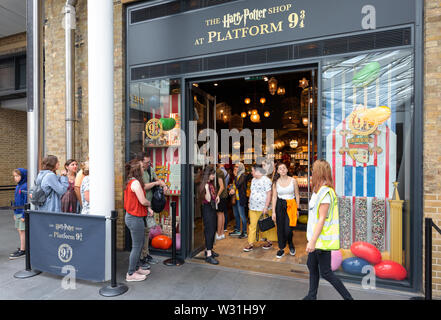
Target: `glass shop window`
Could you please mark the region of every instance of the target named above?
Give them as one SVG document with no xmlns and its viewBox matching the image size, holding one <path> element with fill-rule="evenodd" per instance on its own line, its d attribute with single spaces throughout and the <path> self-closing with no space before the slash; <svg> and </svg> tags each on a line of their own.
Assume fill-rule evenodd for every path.
<svg viewBox="0 0 441 320">
<path fill-rule="evenodd" d="M 15 90 L 15 69 L 14 60 L 12 59 L 3 59 L 5 60 L 0 60 L 0 93 Z"/>
<path fill-rule="evenodd" d="M 181 91 L 180 80 L 164 79 L 162 80 L 135 82 L 130 84 L 130 95 L 129 99 L 130 109 L 130 158 L 134 158 L 138 152 L 145 152 L 150 158 L 150 179 L 159 179 L 164 181 L 167 186 L 165 191 L 167 202 L 164 209 L 160 212 L 154 212 L 156 226 L 150 231 L 150 245 L 153 249 L 162 250 L 167 250 L 171 248 L 172 227 L 171 202 L 176 202 L 176 225 L 177 239 L 180 239 L 181 196 L 181 166 L 180 162 L 181 152 L 181 116 L 182 112 L 181 101 Z M 152 194 L 147 191 L 147 199 L 151 200 Z M 180 246 L 177 246 L 178 251 Z"/>
<path fill-rule="evenodd" d="M 410 227 L 412 220 L 410 213 L 410 206 L 412 187 L 412 156 L 414 73 L 413 54 L 411 50 L 397 50 L 387 52 L 367 54 L 325 61 L 322 72 L 322 151 L 332 168 L 336 192 L 339 198 L 340 251 L 336 254 L 341 256 L 342 262 L 339 270 L 345 274 L 364 276 L 367 272 L 361 269 L 366 265 L 374 266 L 376 279 L 404 280 L 409 277 L 410 267 Z"/>
</svg>

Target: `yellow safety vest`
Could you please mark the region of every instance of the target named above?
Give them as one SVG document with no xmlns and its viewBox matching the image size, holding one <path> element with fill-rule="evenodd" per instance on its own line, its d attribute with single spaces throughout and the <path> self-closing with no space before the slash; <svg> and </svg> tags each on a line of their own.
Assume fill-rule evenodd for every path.
<svg viewBox="0 0 441 320">
<path fill-rule="evenodd" d="M 319 208 L 321 203 L 327 194 L 329 193 L 331 200 L 330 206 L 328 211 L 328 215 L 324 223 L 322 231 L 317 240 L 316 245 L 316 249 L 329 250 L 337 250 L 340 248 L 339 231 L 339 219 L 338 200 L 334 190 L 331 188 L 322 185 L 318 193 L 318 200 L 313 208 L 310 208 L 314 214 L 311 214 L 309 218 L 312 221 L 308 221 L 312 224 L 312 234 L 309 234 L 311 238 L 318 221 L 319 215 Z"/>
</svg>

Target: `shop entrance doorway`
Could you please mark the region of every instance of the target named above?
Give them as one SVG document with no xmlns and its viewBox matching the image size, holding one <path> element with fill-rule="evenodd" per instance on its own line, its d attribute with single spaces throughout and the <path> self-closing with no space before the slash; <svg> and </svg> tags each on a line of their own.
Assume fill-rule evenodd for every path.
<svg viewBox="0 0 441 320">
<path fill-rule="evenodd" d="M 205 264 L 205 244 L 201 205 L 202 201 L 199 191 L 202 174 L 206 166 L 222 167 L 223 172 L 226 172 L 226 189 L 231 191 L 234 178 L 234 165 L 239 162 L 245 165 L 245 174 L 249 175 L 247 186 L 247 195 L 249 196 L 252 177 L 251 170 L 254 164 L 263 162 L 269 178 L 272 179 L 275 165 L 283 161 L 288 169 L 288 174 L 296 179 L 299 186 L 300 196 L 300 215 L 293 233 L 293 241 L 296 251 L 295 255 L 291 255 L 287 244 L 284 257 L 279 258 L 275 255 L 279 249 L 276 241 L 272 241 L 272 249 L 263 249 L 264 241 L 255 242 L 254 251 L 248 252 L 243 250 L 248 243 L 248 236 L 234 233 L 236 226 L 236 218 L 233 211 L 234 195 L 227 197 L 224 215 L 226 223 L 223 228 L 218 228 L 221 234 L 216 234 L 214 249 L 219 255 L 219 265 L 262 272 L 287 275 L 302 274 L 306 277 L 306 228 L 308 209 L 308 201 L 311 192 L 309 185 L 312 163 L 317 157 L 317 69 L 313 68 L 284 72 L 273 72 L 220 79 L 196 80 L 189 83 L 190 119 L 196 140 L 191 166 L 192 178 L 194 188 L 192 239 L 191 243 L 192 259 Z M 248 209 L 246 205 L 245 214 L 249 226 Z M 239 135 L 239 141 L 233 139 L 234 133 Z M 251 136 L 251 145 L 246 140 Z M 225 141 L 225 133 L 230 135 Z M 224 146 L 228 140 L 228 149 Z"/>
</svg>

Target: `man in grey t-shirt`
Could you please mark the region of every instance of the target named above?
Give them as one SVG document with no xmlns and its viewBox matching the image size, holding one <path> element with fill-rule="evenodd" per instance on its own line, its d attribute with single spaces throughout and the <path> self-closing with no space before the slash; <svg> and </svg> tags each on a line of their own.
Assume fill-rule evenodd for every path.
<svg viewBox="0 0 441 320">
<path fill-rule="evenodd" d="M 141 153 L 137 155 L 137 160 L 141 161 L 143 170 L 144 170 L 143 174 L 144 188 L 146 191 L 146 200 L 151 201 L 153 197 L 152 189 L 156 186 L 160 186 L 164 188 L 164 193 L 167 189 L 165 182 L 157 178 L 156 174 L 151 166 L 151 161 L 150 156 L 145 153 Z M 144 246 L 142 250 L 141 259 L 141 268 L 146 269 L 150 269 L 150 264 L 155 264 L 159 262 L 149 255 L 149 237 L 150 229 L 147 223 L 145 235 L 146 237 Z"/>
</svg>

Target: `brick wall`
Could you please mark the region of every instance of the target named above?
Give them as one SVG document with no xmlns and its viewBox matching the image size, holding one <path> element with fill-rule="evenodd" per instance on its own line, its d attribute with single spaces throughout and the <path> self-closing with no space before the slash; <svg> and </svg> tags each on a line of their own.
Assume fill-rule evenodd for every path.
<svg viewBox="0 0 441 320">
<path fill-rule="evenodd" d="M 19 167 L 27 168 L 27 134 L 27 121 L 26 112 L 0 108 L 0 185 L 16 185 L 12 177 L 12 170 Z M 0 206 L 10 205 L 10 201 L 14 199 L 14 191 L 0 191 Z"/>
<path fill-rule="evenodd" d="M 63 14 L 61 14 L 65 1 L 53 0 L 46 0 L 45 5 L 44 43 L 45 61 L 45 110 L 44 114 L 45 128 L 45 154 L 55 154 L 59 159 L 61 164 L 66 161 L 65 137 L 65 55 L 64 32 L 62 25 Z M 122 1 L 114 1 L 114 104 L 115 134 L 114 138 L 115 144 L 115 207 L 119 212 L 117 245 L 118 249 L 122 249 L 124 244 L 123 193 L 124 155 L 125 133 L 124 89 L 125 69 L 124 62 L 123 33 L 124 19 Z M 88 67 L 87 24 L 87 0 L 79 0 L 76 6 L 75 55 L 75 96 L 74 115 L 76 119 L 75 126 L 74 158 L 84 161 L 88 156 Z"/>
<path fill-rule="evenodd" d="M 125 87 L 125 28 L 126 22 L 123 4 L 119 1 L 114 1 L 114 123 L 115 165 L 115 207 L 118 211 L 118 222 L 117 226 L 118 242 L 118 247 L 123 248 L 124 244 L 125 226 L 123 212 L 123 199 L 124 177 L 125 149 Z"/>
<path fill-rule="evenodd" d="M 438 141 L 441 131 L 440 125 L 441 123 L 441 0 L 425 0 L 425 51 L 424 58 L 425 62 L 424 79 L 424 159 L 424 216 L 432 218 L 437 225 L 441 227 L 441 151 L 438 144 L 433 141 Z M 441 297 L 441 235 L 434 231 L 433 236 L 433 281 L 432 292 L 434 297 Z"/>
<path fill-rule="evenodd" d="M 12 175 L 12 170 L 19 167 L 27 168 L 27 123 L 26 112 L 0 108 L 0 185 L 15 185 Z M 26 50 L 26 33 L 21 33 L 1 38 L 0 39 L 0 56 L 25 52 Z M 14 196 L 14 191 L 0 191 L 0 206 L 4 206 L 9 205 Z"/>
</svg>

